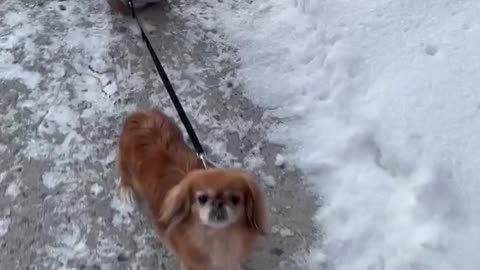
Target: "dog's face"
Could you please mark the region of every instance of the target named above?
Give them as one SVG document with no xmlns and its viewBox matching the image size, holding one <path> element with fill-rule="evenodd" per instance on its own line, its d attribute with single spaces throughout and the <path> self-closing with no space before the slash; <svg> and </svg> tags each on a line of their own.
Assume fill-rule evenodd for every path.
<svg viewBox="0 0 480 270">
<path fill-rule="evenodd" d="M 249 174 L 238 170 L 230 170 L 212 169 L 210 170 L 200 170 L 192 172 L 178 185 L 171 190 L 165 199 L 161 215 L 161 221 L 173 224 L 188 220 L 191 222 L 198 223 L 213 229 L 221 229 L 235 225 L 243 226 L 254 230 L 263 234 L 266 230 L 266 216 L 263 196 L 252 178 Z"/>
<path fill-rule="evenodd" d="M 214 181 L 214 178 L 205 178 L 201 177 L 192 183 L 194 198 L 193 200 L 192 211 L 204 225 L 214 228 L 223 228 L 236 222 L 242 217 L 245 210 L 245 196 L 248 196 L 247 186 L 245 184 L 243 180 L 232 178 L 225 178 L 224 181 Z"/>
</svg>

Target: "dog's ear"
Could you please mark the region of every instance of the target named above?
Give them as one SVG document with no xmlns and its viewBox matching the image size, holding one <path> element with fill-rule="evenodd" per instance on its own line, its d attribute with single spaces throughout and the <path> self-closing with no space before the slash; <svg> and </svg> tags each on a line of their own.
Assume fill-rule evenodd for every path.
<svg viewBox="0 0 480 270">
<path fill-rule="evenodd" d="M 183 221 L 188 217 L 190 210 L 191 205 L 190 198 L 189 189 L 187 183 L 179 183 L 169 191 L 163 203 L 160 214 L 159 222 L 165 224 L 168 228 L 172 228 Z"/>
<path fill-rule="evenodd" d="M 250 175 L 244 174 L 243 178 L 246 184 L 245 197 L 245 213 L 247 220 L 249 226 L 253 229 L 264 235 L 268 233 L 268 219 L 265 202 L 264 196 L 254 179 Z"/>
</svg>

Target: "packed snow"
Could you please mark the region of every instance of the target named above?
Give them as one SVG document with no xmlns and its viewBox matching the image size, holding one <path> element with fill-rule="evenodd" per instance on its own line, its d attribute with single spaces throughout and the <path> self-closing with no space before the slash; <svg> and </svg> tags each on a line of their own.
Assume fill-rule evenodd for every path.
<svg viewBox="0 0 480 270">
<path fill-rule="evenodd" d="M 480 241 L 480 218 L 479 183 L 476 171 L 480 166 L 480 88 L 480 1 L 433 0 L 411 1 L 371 0 L 348 1 L 334 0 L 265 0 L 249 3 L 219 3 L 216 23 L 221 25 L 231 42 L 238 48 L 241 61 L 240 81 L 245 85 L 252 100 L 271 111 L 273 116 L 282 118 L 282 124 L 271 131 L 271 140 L 287 145 L 285 157 L 305 171 L 314 192 L 320 195 L 323 203 L 315 218 L 323 236 L 316 249 L 307 255 L 311 270 L 327 266 L 333 269 L 433 269 L 437 270 L 476 269 L 480 263 L 478 248 Z"/>
</svg>

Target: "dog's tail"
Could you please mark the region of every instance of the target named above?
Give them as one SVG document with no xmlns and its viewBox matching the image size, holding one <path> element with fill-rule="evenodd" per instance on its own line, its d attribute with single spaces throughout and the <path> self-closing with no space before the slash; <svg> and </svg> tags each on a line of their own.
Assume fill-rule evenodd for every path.
<svg viewBox="0 0 480 270">
<path fill-rule="evenodd" d="M 163 163 L 169 162 L 176 168 L 185 174 L 194 169 L 202 168 L 202 162 L 192 150 L 188 147 L 183 138 L 182 132 L 175 122 L 166 115 L 158 110 L 154 109 L 138 111 L 129 115 L 126 120 L 120 138 L 119 148 L 123 155 L 131 157 L 134 160 L 141 161 L 153 156 L 157 159 L 161 157 Z"/>
<path fill-rule="evenodd" d="M 183 139 L 181 131 L 170 118 L 158 110 L 151 109 L 143 111 L 135 112 L 129 115 L 126 120 L 124 126 L 123 134 L 129 134 L 130 137 L 134 137 L 135 145 L 146 147 L 157 145 L 162 145 L 166 147 Z"/>
</svg>

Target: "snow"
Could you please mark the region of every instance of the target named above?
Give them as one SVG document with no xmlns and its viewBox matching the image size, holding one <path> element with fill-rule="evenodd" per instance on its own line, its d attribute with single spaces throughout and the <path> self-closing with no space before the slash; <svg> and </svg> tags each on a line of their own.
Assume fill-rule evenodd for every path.
<svg viewBox="0 0 480 270">
<path fill-rule="evenodd" d="M 273 176 L 267 175 L 268 176 L 263 176 L 262 178 L 264 181 L 265 185 L 272 188 L 276 186 L 277 184 L 275 178 Z"/>
<path fill-rule="evenodd" d="M 291 229 L 281 226 L 277 225 L 273 225 L 275 226 L 272 226 L 271 233 L 276 234 L 283 238 L 290 237 L 294 236 L 295 235 L 293 231 Z"/>
<path fill-rule="evenodd" d="M 279 167 L 283 167 L 284 166 L 286 161 L 285 162 L 285 157 L 283 155 L 279 154 L 277 154 L 275 158 L 275 163 L 274 161 L 275 166 Z"/>
<path fill-rule="evenodd" d="M 6 217 L 2 217 L 4 218 L 0 218 L 0 237 L 4 236 L 8 231 L 9 229 L 10 222 L 10 218 Z"/>
<path fill-rule="evenodd" d="M 8 209 L 3 209 L 1 210 L 0 211 L 0 237 L 2 237 L 8 233 L 10 227 L 11 221 L 11 211 Z"/>
<path fill-rule="evenodd" d="M 61 224 L 58 229 L 62 232 L 58 235 L 59 241 L 56 245 L 50 245 L 46 247 L 47 252 L 62 262 L 66 262 L 66 258 L 70 256 L 75 256 L 75 258 L 80 258 L 88 256 L 88 247 L 86 243 L 87 240 L 85 236 L 82 232 L 82 228 L 76 224 Z"/>
<path fill-rule="evenodd" d="M 0 175 L 0 185 L 6 177 L 8 172 L 1 172 Z"/>
<path fill-rule="evenodd" d="M 73 110 L 69 107 L 65 105 L 60 105 L 49 108 L 47 114 L 44 116 L 43 123 L 39 128 L 40 133 L 52 134 L 56 132 L 65 133 L 69 132 L 70 130 L 78 127 L 79 123 L 79 117 L 78 113 Z"/>
<path fill-rule="evenodd" d="M 282 237 L 290 237 L 294 235 L 294 234 L 290 229 L 286 228 L 281 228 L 279 232 Z"/>
<path fill-rule="evenodd" d="M 9 196 L 14 198 L 18 196 L 19 195 L 21 191 L 18 183 L 14 182 L 11 182 L 8 186 L 5 192 L 5 196 Z"/>
<path fill-rule="evenodd" d="M 94 196 L 98 196 L 103 191 L 103 187 L 96 183 L 92 185 L 90 189 L 90 193 Z"/>
<path fill-rule="evenodd" d="M 22 23 L 27 20 L 28 14 L 27 12 L 18 10 L 15 12 L 7 13 L 3 21 L 10 27 L 10 31 L 14 31 L 15 34 L 2 34 L 0 37 L 0 73 L 2 74 L 2 78 L 7 79 L 18 79 L 30 88 L 36 88 L 41 80 L 42 78 L 39 73 L 25 70 L 22 66 L 14 61 L 14 56 L 12 52 L 16 48 L 17 44 L 25 44 L 25 47 L 30 49 L 35 47 L 29 37 L 42 30 L 42 25 L 33 25 Z"/>
<path fill-rule="evenodd" d="M 47 187 L 49 189 L 53 189 L 57 187 L 59 185 L 63 183 L 68 182 L 68 179 L 72 176 L 65 176 L 65 174 L 61 172 L 46 172 L 46 173 L 42 175 L 42 182 L 46 188 Z"/>
<path fill-rule="evenodd" d="M 273 116 L 282 118 L 281 124 L 271 131 L 271 140 L 287 145 L 285 157 L 303 170 L 323 202 L 315 219 L 323 234 L 323 241 L 318 241 L 316 250 L 307 255 L 310 269 L 319 269 L 327 264 L 333 269 L 476 269 L 480 261 L 477 252 L 480 235 L 480 202 L 477 195 L 480 190 L 476 172 L 479 167 L 480 85 L 480 3 L 476 0 L 453 1 L 449 0 L 399 1 L 383 0 L 370 1 L 311 0 L 267 0 L 248 3 L 218 3 L 216 23 L 222 27 L 231 43 L 238 48 L 241 60 L 240 81 L 246 85 L 247 94 L 254 102 L 269 109 Z"/>
<path fill-rule="evenodd" d="M 125 223 L 127 224 L 131 223 L 130 218 L 131 213 L 133 213 L 135 209 L 134 209 L 133 205 L 123 200 L 121 200 L 119 196 L 115 196 L 112 200 L 110 204 L 110 206 L 115 212 L 112 222 L 113 226 L 120 226 Z"/>
</svg>

